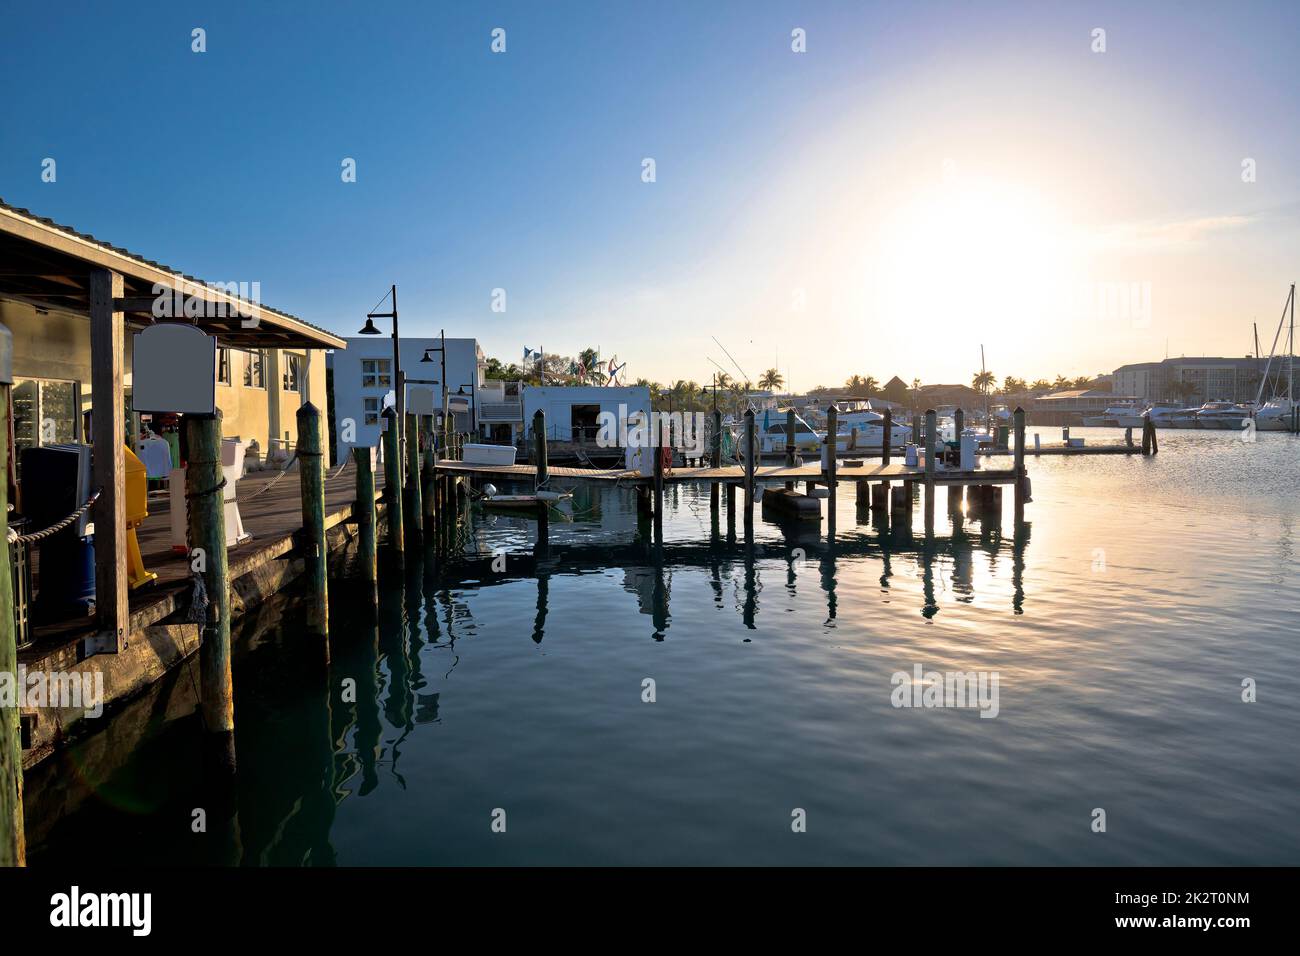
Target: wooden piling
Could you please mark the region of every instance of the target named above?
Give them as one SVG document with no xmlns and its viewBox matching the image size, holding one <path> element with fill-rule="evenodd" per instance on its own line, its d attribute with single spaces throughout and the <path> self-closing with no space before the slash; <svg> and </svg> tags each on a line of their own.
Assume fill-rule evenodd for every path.
<svg viewBox="0 0 1300 956">
<path fill-rule="evenodd" d="M 421 465 L 422 505 L 421 519 L 423 524 L 428 524 L 436 519 L 436 494 L 434 488 L 436 481 L 436 452 L 434 446 L 434 431 L 433 415 L 421 415 L 419 419 L 419 431 L 422 449 Z"/>
<path fill-rule="evenodd" d="M 755 434 L 755 418 L 753 408 L 747 408 L 744 414 L 745 468 L 745 495 L 744 502 L 745 510 L 744 521 L 747 531 L 752 527 L 755 492 L 756 449 Z"/>
<path fill-rule="evenodd" d="M 536 472 L 535 490 L 541 490 L 549 479 L 548 449 L 545 414 L 541 408 L 534 413 L 532 424 Z M 548 542 L 549 532 L 549 514 L 546 502 L 540 502 L 538 508 L 537 547 L 545 547 Z"/>
<path fill-rule="evenodd" d="M 869 482 L 860 480 L 856 482 L 855 503 L 858 507 L 871 506 L 874 498 L 873 489 Z"/>
<path fill-rule="evenodd" d="M 789 408 L 787 412 L 786 425 L 786 438 L 785 463 L 787 468 L 793 468 L 795 461 L 796 427 L 795 413 L 793 408 Z M 793 490 L 795 486 L 794 481 L 786 481 L 785 486 L 786 490 Z"/>
<path fill-rule="evenodd" d="M 913 414 L 912 419 L 912 430 L 911 443 L 919 447 L 921 444 L 921 418 L 920 414 Z"/>
<path fill-rule="evenodd" d="M 233 772 L 234 758 L 234 724 L 227 551 L 226 546 L 222 457 L 222 414 L 219 409 L 212 416 L 186 415 L 184 421 L 188 453 L 185 479 L 191 566 L 203 579 L 207 600 L 200 649 L 200 711 L 205 731 L 218 741 L 215 751 L 228 753 L 228 769 Z"/>
<path fill-rule="evenodd" d="M 407 412 L 405 426 L 406 462 L 405 500 L 406 510 L 405 531 L 414 545 L 418 544 L 422 536 L 422 522 L 423 512 L 418 419 L 414 413 Z"/>
<path fill-rule="evenodd" d="M 664 494 L 664 447 L 662 443 L 662 431 L 656 427 L 654 431 L 654 441 L 652 447 L 653 457 L 653 527 L 656 541 L 662 540 L 662 517 Z"/>
<path fill-rule="evenodd" d="M 389 545 L 396 553 L 396 557 L 400 562 L 404 546 L 402 478 L 398 421 L 396 412 L 392 405 L 384 408 L 385 429 L 383 433 L 385 476 L 384 498 L 386 503 Z"/>
<path fill-rule="evenodd" d="M 1026 437 L 1026 416 L 1023 407 L 1018 406 L 1013 413 L 1014 432 L 1015 436 L 1014 461 L 1015 480 L 1014 487 L 1014 518 L 1017 525 L 1023 521 L 1025 500 L 1026 471 L 1025 467 Z"/>
<path fill-rule="evenodd" d="M 827 408 L 826 463 L 824 471 L 828 491 L 827 506 L 828 534 L 833 535 L 835 531 L 837 487 L 837 443 L 838 409 L 833 403 Z"/>
<path fill-rule="evenodd" d="M 936 464 L 935 460 L 936 446 L 937 415 L 934 409 L 927 409 L 925 420 L 925 530 L 927 535 L 932 535 L 934 530 L 935 496 L 935 476 Z"/>
<path fill-rule="evenodd" d="M 0 706 L 0 867 L 25 866 L 25 819 L 23 807 L 23 778 L 20 709 L 16 706 Z M 0 674 L 17 675 L 17 655 L 10 555 L 8 543 L 0 544 Z M 12 376 L 8 361 L 12 355 L 11 332 L 0 325 L 0 363 L 5 364 L 0 370 L 0 461 L 8 461 L 9 412 Z M 0 480 L 0 528 L 8 537 L 8 480 Z"/>
<path fill-rule="evenodd" d="M 301 494 L 302 534 L 301 541 L 305 556 L 307 599 L 306 623 L 312 633 L 328 637 L 328 556 L 324 520 L 324 481 L 326 466 L 324 459 L 320 411 L 309 401 L 296 412 L 298 437 L 297 452 Z"/>
<path fill-rule="evenodd" d="M 905 485 L 892 487 L 890 494 L 890 519 L 895 528 L 905 525 L 910 528 L 910 495 Z"/>
<path fill-rule="evenodd" d="M 713 439 L 710 460 L 712 468 L 721 468 L 721 442 L 722 416 L 720 410 L 715 409 L 712 416 L 713 432 Z M 719 510 L 720 498 L 720 490 L 718 482 L 714 481 L 710 483 L 710 505 L 712 514 L 717 515 Z"/>
<path fill-rule="evenodd" d="M 377 535 L 374 474 L 373 469 L 374 449 L 354 445 L 352 452 L 356 473 L 356 501 L 354 505 L 358 528 L 358 565 L 362 581 L 368 588 L 373 598 L 377 598 Z"/>
</svg>

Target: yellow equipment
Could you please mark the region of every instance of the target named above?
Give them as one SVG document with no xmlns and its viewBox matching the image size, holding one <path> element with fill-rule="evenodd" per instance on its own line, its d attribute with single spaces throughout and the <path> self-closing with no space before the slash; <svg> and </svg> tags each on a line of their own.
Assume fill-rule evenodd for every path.
<svg viewBox="0 0 1300 956">
<path fill-rule="evenodd" d="M 157 574 L 145 571 L 136 534 L 136 529 L 148 515 L 147 506 L 147 477 L 145 465 L 128 445 L 125 449 L 125 507 L 128 583 L 131 589 L 135 589 L 156 580 Z"/>
</svg>

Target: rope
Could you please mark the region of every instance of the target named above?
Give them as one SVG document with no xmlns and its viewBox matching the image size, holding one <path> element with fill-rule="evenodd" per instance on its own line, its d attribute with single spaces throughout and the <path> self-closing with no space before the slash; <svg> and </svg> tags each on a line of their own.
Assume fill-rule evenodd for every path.
<svg viewBox="0 0 1300 956">
<path fill-rule="evenodd" d="M 40 531 L 25 535 L 17 535 L 11 527 L 7 531 L 7 543 L 12 544 L 17 543 L 26 544 L 42 540 L 55 534 L 67 528 L 78 520 L 95 504 L 103 489 L 98 489 L 90 495 L 85 503 L 60 521 Z"/>
</svg>

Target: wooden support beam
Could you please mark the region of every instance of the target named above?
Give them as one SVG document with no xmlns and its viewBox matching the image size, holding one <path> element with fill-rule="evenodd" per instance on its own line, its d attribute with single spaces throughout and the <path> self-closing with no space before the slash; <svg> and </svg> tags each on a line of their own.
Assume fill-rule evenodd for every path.
<svg viewBox="0 0 1300 956">
<path fill-rule="evenodd" d="M 422 483 L 420 469 L 420 450 L 418 418 L 415 414 L 407 412 L 405 426 L 407 469 L 404 503 L 407 510 L 405 526 L 408 542 L 413 546 L 418 546 L 422 536 L 423 503 L 422 498 Z"/>
<path fill-rule="evenodd" d="M 301 494 L 302 544 L 305 554 L 307 602 L 306 623 L 310 633 L 328 637 L 328 551 L 325 534 L 324 513 L 324 487 L 325 469 L 321 414 L 312 403 L 305 403 L 296 412 L 298 437 L 297 452 Z"/>
<path fill-rule="evenodd" d="M 25 819 L 23 807 L 23 777 L 20 710 L 18 706 L 0 706 L 0 867 L 25 866 Z M 17 675 L 17 649 L 9 546 L 0 546 L 0 675 Z M 12 379 L 11 369 L 12 339 L 10 330 L 0 325 L 0 396 L 0 462 L 8 461 L 9 402 Z M 8 532 L 8 480 L 0 480 L 0 531 Z"/>
<path fill-rule="evenodd" d="M 826 461 L 825 474 L 828 491 L 827 508 L 828 532 L 832 537 L 835 533 L 837 488 L 837 444 L 838 408 L 832 403 L 827 410 Z"/>
<path fill-rule="evenodd" d="M 101 492 L 94 508 L 97 634 L 85 640 L 85 654 L 116 653 L 125 649 L 128 636 L 129 610 L 126 567 L 125 456 L 126 431 L 124 385 L 125 326 L 123 313 L 114 309 L 113 301 L 123 294 L 123 276 L 105 269 L 92 269 L 90 276 L 90 322 L 93 464 L 92 486 Z"/>
<path fill-rule="evenodd" d="M 185 481 L 191 566 L 201 569 L 208 601 L 200 647 L 200 708 L 205 732 L 210 735 L 210 752 L 222 755 L 220 761 L 227 776 L 234 772 L 234 720 L 229 601 L 229 575 L 225 526 L 222 454 L 222 416 L 219 409 L 213 416 L 186 415 L 184 421 L 188 453 Z"/>
<path fill-rule="evenodd" d="M 404 540 L 402 479 L 402 467 L 397 413 L 392 405 L 384 409 L 382 416 L 386 422 L 383 434 L 383 445 L 385 472 L 385 486 L 384 490 L 389 534 L 389 544 L 395 553 L 394 557 L 400 564 L 403 560 Z"/>
<path fill-rule="evenodd" d="M 744 506 L 745 508 L 744 523 L 747 531 L 752 529 L 753 513 L 755 498 L 755 478 L 757 449 L 755 439 L 755 416 L 752 408 L 747 408 L 744 414 L 744 432 L 745 472 L 744 476 L 745 492 Z"/>
<path fill-rule="evenodd" d="M 1026 424 L 1026 417 L 1024 409 L 1018 405 L 1013 414 L 1014 432 L 1014 469 L 1016 477 L 1014 488 L 1014 519 L 1017 526 L 1023 521 L 1026 498 L 1026 485 L 1027 481 L 1025 464 Z M 1129 429 L 1129 437 L 1131 445 L 1131 429 Z"/>
<path fill-rule="evenodd" d="M 926 411 L 925 424 L 925 531 L 928 537 L 934 533 L 935 498 L 936 444 L 937 416 L 934 408 Z"/>
<path fill-rule="evenodd" d="M 787 413 L 785 435 L 786 439 L 785 458 L 786 468 L 793 468 L 795 461 L 796 429 L 796 418 L 794 408 L 788 408 Z M 793 481 L 786 481 L 785 485 L 786 491 L 792 491 L 795 486 Z"/>
<path fill-rule="evenodd" d="M 419 434 L 422 447 L 421 474 L 422 494 L 421 493 L 422 509 L 421 521 L 424 525 L 436 520 L 436 470 L 435 466 L 436 454 L 434 446 L 435 434 L 434 419 L 432 415 L 421 415 L 419 421 Z"/>
<path fill-rule="evenodd" d="M 378 600 L 377 581 L 377 528 L 374 472 L 374 449 L 355 445 L 352 450 L 356 473 L 356 502 L 354 507 L 358 520 L 359 539 L 358 562 L 361 578 L 373 603 Z"/>
</svg>

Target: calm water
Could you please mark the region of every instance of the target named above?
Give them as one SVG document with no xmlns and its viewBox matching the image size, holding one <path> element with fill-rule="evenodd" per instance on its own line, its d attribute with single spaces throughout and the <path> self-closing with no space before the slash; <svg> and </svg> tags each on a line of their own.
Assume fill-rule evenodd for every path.
<svg viewBox="0 0 1300 956">
<path fill-rule="evenodd" d="M 676 489 L 661 550 L 637 527 L 630 492 L 578 490 L 572 523 L 552 519 L 549 554 L 533 555 L 533 523 L 477 513 L 459 545 L 469 557 L 418 560 L 388 580 L 376 622 L 335 591 L 331 666 L 320 667 L 319 645 L 296 631 L 297 609 L 272 607 L 247 623 L 235 674 L 240 776 L 235 820 L 192 835 L 191 810 L 214 802 L 201 785 L 190 676 L 185 670 L 94 738 L 28 777 L 33 862 L 84 861 L 90 852 L 139 863 L 213 859 L 243 864 L 792 863 L 907 864 L 1286 864 L 1300 860 L 1300 588 L 1296 556 L 1300 440 L 1273 434 L 1247 445 L 1234 433 L 1162 432 L 1159 457 L 1032 458 L 1028 528 L 1015 535 L 1008 492 L 1003 525 L 970 520 L 954 533 L 940 492 L 934 544 L 857 522 L 851 485 L 841 490 L 837 536 L 789 539 L 778 525 L 756 519 L 753 546 L 711 528 L 707 490 Z M 919 665 L 930 671 L 997 671 L 1000 714 L 987 720 L 971 709 L 895 709 L 890 675 Z M 1242 679 L 1257 681 L 1258 703 L 1242 703 Z M 807 833 L 791 832 L 792 809 L 807 811 Z M 1089 829 L 1097 807 L 1107 811 L 1107 833 Z M 507 814 L 504 835 L 489 828 L 497 807 Z M 656 702 L 642 702 L 643 679 L 654 679 Z M 1113 440 L 1118 433 L 1075 429 L 1074 434 Z M 505 572 L 491 568 L 503 548 Z"/>
</svg>

